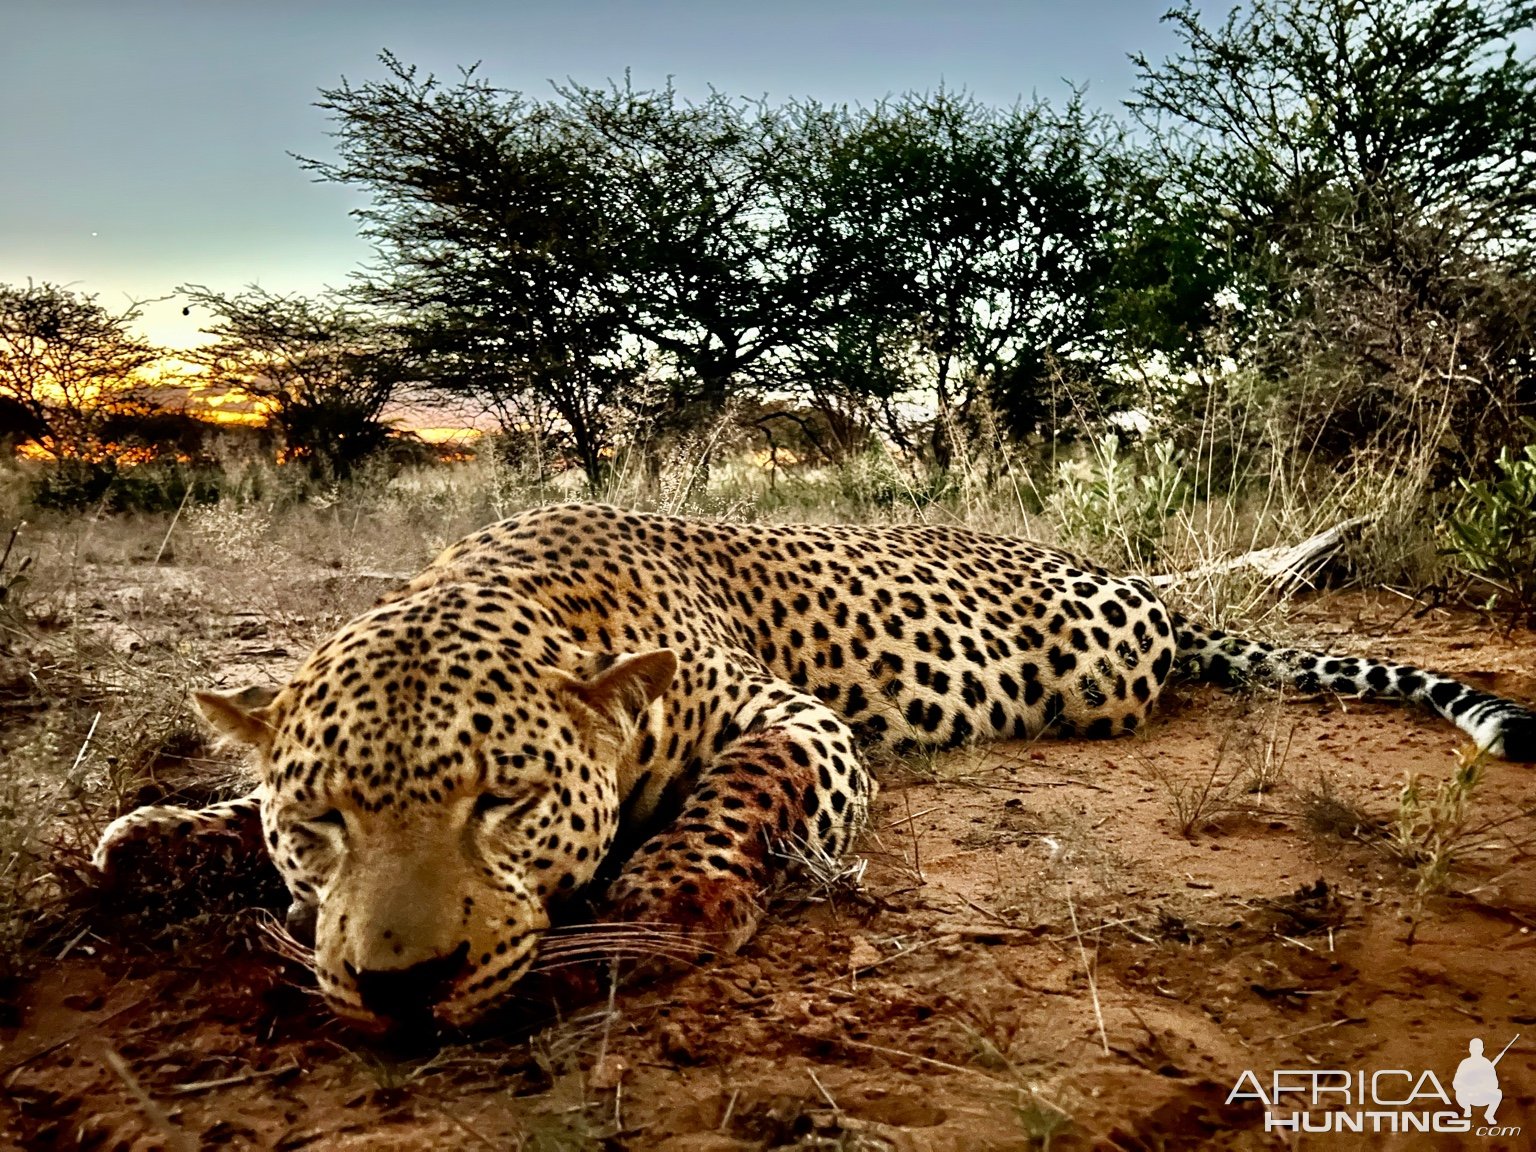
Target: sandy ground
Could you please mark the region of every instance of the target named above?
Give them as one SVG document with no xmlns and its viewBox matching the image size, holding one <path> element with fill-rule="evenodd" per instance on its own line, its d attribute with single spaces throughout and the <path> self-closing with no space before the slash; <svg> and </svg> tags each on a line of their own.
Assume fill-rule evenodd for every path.
<svg viewBox="0 0 1536 1152">
<path fill-rule="evenodd" d="M 786 1147 L 859 1149 L 1372 1147 L 1529 1148 L 1536 1117 L 1536 869 L 1529 851 L 1530 768 L 1492 763 L 1453 844 L 1460 859 L 1447 884 L 1428 895 L 1377 833 L 1394 816 L 1406 773 L 1441 781 L 1455 768 L 1458 733 L 1411 711 L 1328 698 L 1237 698 L 1204 688 L 1176 691 L 1147 731 L 1132 742 L 1005 744 L 887 769 L 862 877 L 787 892 L 765 930 L 740 955 L 668 982 L 618 986 L 610 1003 L 534 993 L 493 1035 L 426 1052 L 374 1048 L 326 1017 L 302 971 L 273 952 L 252 909 L 199 917 L 160 937 L 126 909 L 105 906 L 15 998 L 19 1025 L 0 1033 L 0 1140 L 20 1148 L 650 1149 L 697 1152 Z M 1296 609 L 1300 630 L 1337 647 L 1426 663 L 1517 698 L 1536 699 L 1536 634 L 1502 635 L 1475 615 L 1435 610 L 1416 615 L 1396 596 L 1354 594 L 1318 599 Z M 180 627 L 209 664 L 280 676 L 310 642 L 312 622 L 244 613 Z M 1265 1103 L 1275 1072 L 1349 1072 L 1352 1093 L 1382 1069 L 1411 1075 L 1378 1077 L 1378 1101 L 1418 1095 L 1411 1106 L 1289 1096 L 1275 1115 L 1377 1112 L 1382 1134 L 1265 1133 Z M 1494 1054 L 1520 1034 L 1497 1067 L 1504 1094 L 1497 1121 L 1525 1135 L 1391 1133 L 1404 1111 L 1456 1120 L 1461 1110 L 1440 1100 L 1474 1036 Z M 97 603 L 105 628 L 116 612 L 111 596 Z M 196 603 L 183 588 L 164 604 Z M 602 985 L 606 970 L 577 975 Z"/>
</svg>

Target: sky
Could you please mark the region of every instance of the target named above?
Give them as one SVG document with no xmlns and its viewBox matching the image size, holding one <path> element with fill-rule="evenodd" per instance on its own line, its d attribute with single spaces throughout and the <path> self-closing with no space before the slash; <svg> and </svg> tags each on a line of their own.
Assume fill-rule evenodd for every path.
<svg viewBox="0 0 1536 1152">
<path fill-rule="evenodd" d="M 382 78 L 381 49 L 443 77 L 475 63 L 492 84 L 543 97 L 553 79 L 597 84 L 630 70 L 638 87 L 658 86 L 670 78 L 685 97 L 708 92 L 868 104 L 886 95 L 945 86 L 1002 106 L 1037 95 L 1060 101 L 1071 83 L 1087 86 L 1089 104 L 1115 110 L 1134 86 L 1133 50 L 1158 60 L 1175 46 L 1161 19 L 1169 0 L 416 0 L 0 0 L 0 283 L 53 282 L 95 295 L 112 309 L 168 297 L 184 282 L 229 292 L 255 282 L 272 291 L 310 293 L 342 284 L 370 254 L 348 213 L 363 202 L 359 191 L 314 182 L 289 154 L 330 157 L 327 115 L 312 105 L 323 87 Z M 139 327 L 154 342 L 174 349 L 198 343 L 197 316 L 185 317 L 177 300 L 146 303 Z"/>
</svg>

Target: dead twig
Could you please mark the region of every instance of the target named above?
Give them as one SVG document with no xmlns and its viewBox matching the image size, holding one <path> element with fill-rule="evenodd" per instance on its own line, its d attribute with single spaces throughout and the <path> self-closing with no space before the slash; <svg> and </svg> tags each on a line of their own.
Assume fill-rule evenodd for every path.
<svg viewBox="0 0 1536 1152">
<path fill-rule="evenodd" d="M 155 1128 L 159 1129 L 169 1145 L 178 1152 L 197 1152 L 197 1143 L 191 1135 L 172 1121 L 168 1113 L 148 1094 L 120 1054 L 110 1046 L 103 1043 L 102 1054 L 104 1063 L 118 1078 Z"/>
<path fill-rule="evenodd" d="M 816 1075 L 814 1069 L 807 1067 L 807 1073 L 820 1094 L 832 1110 L 837 1113 L 842 1111 L 834 1099 Z"/>
<path fill-rule="evenodd" d="M 1289 1032 L 1278 1034 L 1252 1042 L 1249 1047 L 1269 1044 L 1289 1040 L 1314 1032 L 1341 1027 L 1352 1024 L 1361 1024 L 1369 1022 L 1364 1018 L 1354 1017 L 1346 1017 L 1337 1020 L 1325 1022 Z"/>
<path fill-rule="evenodd" d="M 193 1095 L 226 1087 L 230 1087 L 263 1079 L 280 1076 L 299 1069 L 300 1065 L 296 1063 L 290 1063 L 280 1067 L 262 1071 L 256 1070 L 249 1070 L 243 1073 L 218 1079 L 191 1082 L 166 1089 L 163 1094 L 167 1096 Z"/>
<path fill-rule="evenodd" d="M 182 514 L 194 491 L 194 485 L 189 482 L 183 497 L 166 531 L 152 564 L 156 567 L 160 564 L 175 528 Z"/>
<path fill-rule="evenodd" d="M 1103 1051 L 1106 1056 L 1111 1054 L 1100 998 L 1097 989 L 1095 973 L 1089 962 L 1078 924 L 1069 882 L 1066 889 L 1068 907 L 1074 935 L 1089 986 Z"/>
</svg>

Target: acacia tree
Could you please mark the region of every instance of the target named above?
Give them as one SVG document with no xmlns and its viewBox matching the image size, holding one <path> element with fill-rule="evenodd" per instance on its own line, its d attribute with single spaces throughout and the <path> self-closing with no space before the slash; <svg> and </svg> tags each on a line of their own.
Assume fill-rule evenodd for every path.
<svg viewBox="0 0 1536 1152">
<path fill-rule="evenodd" d="M 1536 62 L 1520 40 L 1536 22 L 1534 0 L 1260 0 L 1247 9 L 1234 9 L 1219 28 L 1206 28 L 1197 10 L 1187 5 L 1166 14 L 1184 45 L 1183 52 L 1156 65 L 1134 56 L 1141 77 L 1131 109 L 1170 150 L 1181 173 L 1200 198 L 1237 216 L 1249 233 L 1250 252 L 1258 259 L 1266 245 L 1283 261 L 1334 259 L 1341 244 L 1357 246 L 1369 260 L 1417 260 L 1409 233 L 1432 225 L 1441 251 L 1509 235 L 1513 227 L 1529 238 L 1536 185 Z"/>
<path fill-rule="evenodd" d="M 314 298 L 276 294 L 255 285 L 234 294 L 219 293 L 197 284 L 178 289 L 191 303 L 208 310 L 213 319 L 201 329 L 212 340 L 184 355 L 207 368 L 209 383 L 235 389 L 263 403 L 290 456 L 303 460 L 317 473 L 347 478 L 358 464 L 384 447 L 390 433 L 384 410 L 413 376 L 412 359 L 403 343 L 387 325 L 348 302 L 332 297 Z"/>
<path fill-rule="evenodd" d="M 647 411 L 651 427 L 683 427 L 719 412 L 732 392 L 769 375 L 767 364 L 789 343 L 826 322 L 838 300 L 822 281 L 835 266 L 805 261 L 806 240 L 795 231 L 807 222 L 786 194 L 780 112 L 717 94 L 695 104 L 670 89 L 639 91 L 627 82 L 601 89 L 569 85 L 541 103 L 493 87 L 471 72 L 446 85 L 385 55 L 386 79 L 323 91 L 321 103 L 335 118 L 338 160 L 303 162 L 320 177 L 365 188 L 372 201 L 357 213 L 380 255 L 365 284 L 369 297 L 408 317 L 431 383 L 475 398 L 492 411 L 517 411 L 531 394 L 568 424 L 570 447 L 594 480 L 620 405 L 642 374 L 663 399 Z"/>
<path fill-rule="evenodd" d="M 595 483 L 619 417 L 643 391 L 647 429 L 676 431 L 716 415 L 737 391 L 794 391 L 822 413 L 831 455 L 855 451 L 876 419 L 905 443 L 899 401 L 916 388 L 938 404 L 937 449 L 987 395 L 1021 433 L 1047 424 L 1042 394 L 1064 364 L 1098 382 L 1099 298 L 1110 266 L 1105 241 L 1117 202 L 1105 194 L 1100 162 L 1110 134 L 1075 101 L 1060 113 L 1042 103 L 1000 112 L 942 91 L 853 110 L 801 102 L 775 108 L 718 94 L 690 103 L 670 88 L 559 86 L 545 102 L 494 88 L 472 71 L 443 84 L 385 55 L 386 78 L 321 93 L 336 124 L 337 160 L 303 161 L 318 176 L 367 190 L 371 201 L 357 213 L 379 256 L 364 280 L 366 297 L 404 318 L 430 384 L 477 401 L 517 432 L 531 411 L 558 413 L 565 447 Z"/>
<path fill-rule="evenodd" d="M 714 92 L 698 103 L 682 100 L 671 86 L 655 91 L 636 91 L 627 80 L 603 89 L 572 85 L 557 90 L 571 118 L 602 157 L 614 255 L 613 302 L 627 333 L 661 352 L 686 390 L 681 400 L 715 414 L 736 388 L 774 376 L 769 361 L 842 317 L 849 269 L 835 261 L 818 258 L 825 219 L 812 210 L 805 179 L 823 142 L 794 105 L 780 109 Z"/>
<path fill-rule="evenodd" d="M 304 162 L 325 178 L 367 187 L 372 202 L 358 214 L 381 257 L 364 282 L 364 294 L 407 318 L 405 330 L 421 359 L 424 382 L 453 395 L 467 397 L 496 418 L 505 433 L 522 438 L 541 429 L 543 411 L 556 412 L 564 428 L 548 455 L 574 454 L 595 486 L 609 442 L 607 413 L 621 380 L 620 329 L 611 302 L 611 259 L 601 165 L 589 145 L 560 115 L 490 86 L 471 72 L 447 87 L 386 55 L 387 81 L 323 92 L 321 105 L 336 116 L 339 162 Z"/>
<path fill-rule="evenodd" d="M 456 306 L 444 304 L 418 315 L 409 325 L 410 338 L 419 354 L 423 381 L 438 392 L 469 399 L 481 413 L 491 416 L 509 441 L 531 447 L 537 471 L 544 473 L 554 461 L 575 460 L 593 490 L 600 485 L 615 438 L 614 408 L 642 368 L 622 355 L 613 340 L 599 342 L 596 333 L 575 326 L 561 330 L 561 323 L 575 320 L 554 306 L 541 317 L 508 316 L 497 307 L 503 303 L 490 291 Z"/>
<path fill-rule="evenodd" d="M 915 347 L 901 328 L 883 317 L 850 311 L 845 319 L 802 334 L 775 363 L 779 371 L 776 388 L 799 399 L 818 416 L 824 434 L 807 436 L 820 455 L 835 463 L 844 462 L 866 448 L 877 428 L 905 453 L 915 453 L 910 417 L 901 412 L 899 401 L 912 387 L 917 373 Z"/>
<path fill-rule="evenodd" d="M 932 446 L 942 459 L 952 430 L 968 428 L 975 402 L 987 395 L 1017 432 L 1032 431 L 1042 423 L 1051 361 L 1083 360 L 1096 328 L 1094 301 L 1106 264 L 1102 242 L 1108 205 L 1096 188 L 1095 171 L 1102 127 L 1075 101 L 1058 113 L 1042 102 L 998 112 L 969 98 L 942 91 L 887 101 L 849 117 L 844 137 L 831 148 L 824 173 L 806 193 L 824 221 L 825 259 L 848 270 L 841 310 L 876 324 L 874 335 L 864 332 L 864 346 L 883 355 L 865 362 L 875 380 L 888 381 L 893 343 L 917 353 L 921 364 L 902 369 L 907 381 L 929 387 L 939 414 Z M 833 366 L 848 350 L 841 339 L 825 346 Z"/>
<path fill-rule="evenodd" d="M 161 352 L 129 331 L 141 314 L 136 306 L 115 314 L 100 304 L 95 296 L 76 293 L 52 284 L 0 285 L 0 415 L 8 410 L 19 434 L 58 460 L 90 460 L 100 458 L 107 446 L 102 432 L 115 417 L 148 410 L 145 371 L 163 358 Z"/>
<path fill-rule="evenodd" d="M 557 413 L 562 429 L 548 456 L 573 455 L 596 485 L 611 443 L 611 409 L 631 370 L 632 354 L 617 297 L 613 212 L 602 150 L 555 104 L 540 105 L 493 87 L 470 70 L 448 86 L 385 53 L 387 79 L 323 91 L 320 105 L 334 115 L 338 160 L 301 162 L 324 179 L 365 188 L 371 201 L 356 213 L 379 256 L 360 286 L 364 297 L 400 316 L 427 386 L 473 401 L 519 440 L 540 429 L 544 411 Z"/>
<path fill-rule="evenodd" d="M 1211 249 L 1232 251 L 1239 273 L 1236 283 L 1269 350 L 1268 371 L 1278 379 L 1331 381 L 1321 395 L 1295 384 L 1284 393 L 1307 398 L 1291 415 L 1311 425 L 1305 439 L 1334 451 L 1407 435 L 1424 443 L 1445 439 L 1439 412 L 1450 411 L 1455 459 L 1487 459 L 1535 400 L 1531 312 L 1536 194 L 1536 68 L 1526 35 L 1536 20 L 1533 0 L 1260 0 L 1211 28 L 1189 5 L 1168 13 L 1183 49 L 1158 65 L 1136 57 L 1142 78 L 1131 109 L 1165 149 L 1169 170 L 1189 203 L 1206 206 Z"/>
<path fill-rule="evenodd" d="M 1109 356 L 1129 366 L 1152 354 L 1162 354 L 1182 365 L 1198 359 L 1205 353 L 1210 332 L 1222 317 L 1217 301 L 1237 285 L 1239 273 L 1231 251 L 1230 224 L 1220 206 L 1194 199 L 1174 180 L 1168 179 L 1159 158 L 1146 148 L 1122 141 L 1099 157 L 1099 188 L 1112 203 L 1103 237 L 1108 263 L 1096 297 L 1097 325 Z"/>
</svg>

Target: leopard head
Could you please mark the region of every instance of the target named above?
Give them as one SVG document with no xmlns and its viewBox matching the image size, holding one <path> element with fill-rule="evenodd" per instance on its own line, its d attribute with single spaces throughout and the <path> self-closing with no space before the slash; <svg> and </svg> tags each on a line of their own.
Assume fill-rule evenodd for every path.
<svg viewBox="0 0 1536 1152">
<path fill-rule="evenodd" d="M 667 649 L 610 657 L 584 652 L 543 607 L 495 586 L 432 586 L 362 614 L 321 645 L 281 691 L 195 694 L 196 706 L 215 731 L 254 750 L 259 766 L 265 843 L 291 894 L 290 925 L 313 930 L 315 969 L 320 989 L 337 1014 L 370 1031 L 424 1022 L 463 1028 L 503 998 L 531 966 L 554 904 L 588 883 L 615 840 L 625 779 L 632 776 L 640 731 L 660 722 L 659 698 L 675 677 L 677 659 Z"/>
</svg>

